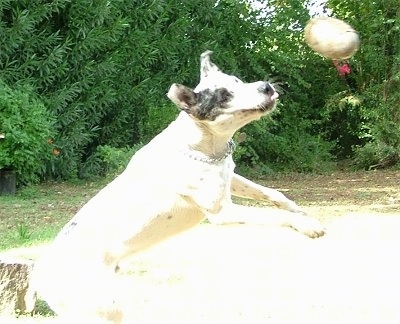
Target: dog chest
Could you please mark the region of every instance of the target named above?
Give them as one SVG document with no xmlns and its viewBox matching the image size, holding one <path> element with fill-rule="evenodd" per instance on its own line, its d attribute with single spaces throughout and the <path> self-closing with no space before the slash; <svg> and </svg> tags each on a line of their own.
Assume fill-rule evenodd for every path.
<svg viewBox="0 0 400 324">
<path fill-rule="evenodd" d="M 234 166 L 233 160 L 229 157 L 228 158 L 218 163 L 212 164 L 196 161 L 190 161 L 188 168 L 182 170 L 179 181 L 180 185 L 178 193 L 188 200 L 190 200 L 202 210 L 208 213 L 218 213 L 225 201 L 230 201 L 230 192 L 231 178 L 233 174 Z"/>
<path fill-rule="evenodd" d="M 170 141 L 159 140 L 155 141 L 139 154 L 135 155 L 127 169 L 122 176 L 128 178 L 128 182 L 137 188 L 142 186 L 151 187 L 156 197 L 160 197 L 164 195 L 173 193 L 191 202 L 194 208 L 199 208 L 204 212 L 218 213 L 225 200 L 230 201 L 230 187 L 235 165 L 231 155 L 222 160 L 210 163 L 194 158 L 188 149 L 184 150 L 178 147 L 171 148 Z M 168 136 L 168 140 L 172 138 L 177 138 L 172 136 Z"/>
</svg>

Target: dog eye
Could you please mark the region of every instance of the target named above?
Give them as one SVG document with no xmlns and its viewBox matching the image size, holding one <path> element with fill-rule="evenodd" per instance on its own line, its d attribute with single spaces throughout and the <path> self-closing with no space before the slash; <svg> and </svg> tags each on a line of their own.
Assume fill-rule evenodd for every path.
<svg viewBox="0 0 400 324">
<path fill-rule="evenodd" d="M 225 102 L 232 98 L 232 96 L 233 96 L 231 92 L 225 88 L 221 88 L 220 90 L 219 88 L 219 91 L 218 95 L 220 100 L 219 101 L 221 102 Z"/>
</svg>

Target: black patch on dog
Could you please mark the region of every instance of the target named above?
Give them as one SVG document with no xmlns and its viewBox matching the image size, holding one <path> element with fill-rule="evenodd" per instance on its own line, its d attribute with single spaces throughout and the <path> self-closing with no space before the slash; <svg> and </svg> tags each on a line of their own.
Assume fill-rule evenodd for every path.
<svg viewBox="0 0 400 324">
<path fill-rule="evenodd" d="M 179 101 L 186 104 L 188 106 L 186 107 L 180 107 L 181 109 L 186 110 L 190 110 L 190 107 L 195 106 L 197 102 L 196 94 L 190 89 L 183 86 L 180 86 L 180 90 L 178 96 Z"/>
<path fill-rule="evenodd" d="M 232 93 L 225 88 L 219 88 L 212 91 L 208 89 L 203 90 L 197 93 L 197 109 L 194 113 L 195 117 L 201 120 L 208 120 L 212 121 L 221 113 L 220 109 L 226 107 L 226 105 L 233 96 Z"/>
</svg>

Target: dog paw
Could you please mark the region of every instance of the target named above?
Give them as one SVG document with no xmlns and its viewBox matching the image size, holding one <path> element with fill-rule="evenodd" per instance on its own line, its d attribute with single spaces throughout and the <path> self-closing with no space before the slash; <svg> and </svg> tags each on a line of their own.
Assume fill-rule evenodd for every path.
<svg viewBox="0 0 400 324">
<path fill-rule="evenodd" d="M 326 230 L 324 226 L 317 220 L 303 214 L 304 213 L 299 213 L 289 226 L 295 230 L 311 238 L 317 238 L 323 236 L 326 232 Z"/>
</svg>

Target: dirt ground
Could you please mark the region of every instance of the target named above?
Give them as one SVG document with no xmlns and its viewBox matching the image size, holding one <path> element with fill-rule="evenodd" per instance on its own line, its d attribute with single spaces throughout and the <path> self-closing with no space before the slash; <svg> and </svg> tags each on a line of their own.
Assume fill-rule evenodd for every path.
<svg viewBox="0 0 400 324">
<path fill-rule="evenodd" d="M 298 202 L 311 216 L 319 218 L 326 226 L 328 234 L 318 239 L 310 239 L 288 228 L 240 225 L 220 226 L 204 224 L 136 256 L 123 265 L 124 294 L 129 312 L 126 323 L 250 323 L 373 324 L 400 324 L 400 171 L 376 172 L 316 176 L 292 175 L 270 180 L 263 183 L 281 190 Z M 54 323 L 58 319 L 38 318 L 5 319 L 0 318 L 0 324 Z"/>
<path fill-rule="evenodd" d="M 337 172 L 330 174 L 316 175 L 292 174 L 283 176 L 279 176 L 275 179 L 262 181 L 264 185 L 278 189 L 305 208 L 308 213 L 326 223 L 349 212 L 359 212 L 400 213 L 400 170 L 376 170 L 378 171 L 360 172 Z"/>
</svg>

